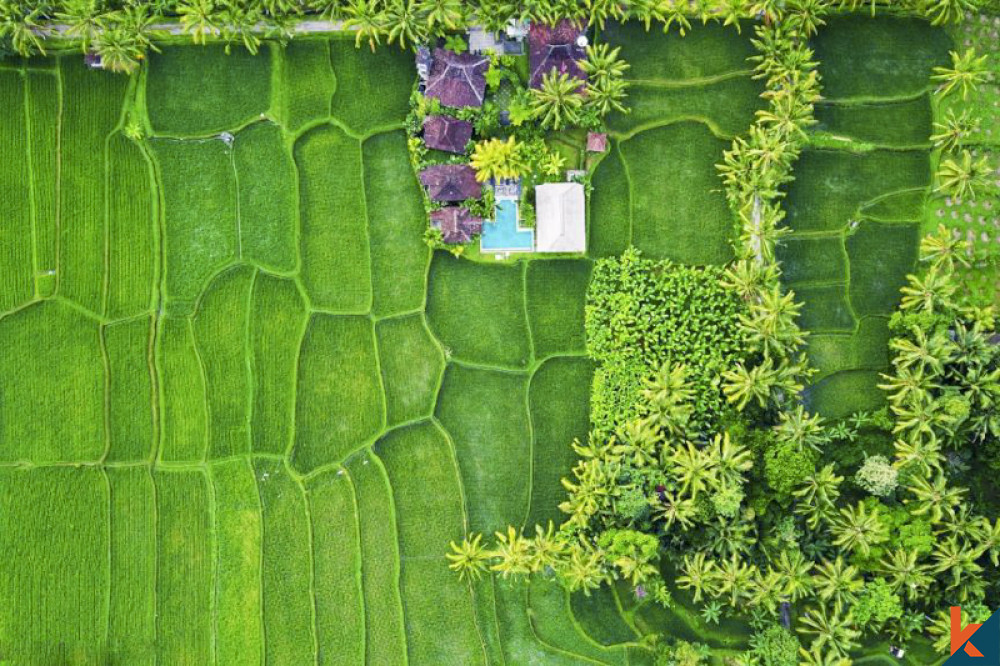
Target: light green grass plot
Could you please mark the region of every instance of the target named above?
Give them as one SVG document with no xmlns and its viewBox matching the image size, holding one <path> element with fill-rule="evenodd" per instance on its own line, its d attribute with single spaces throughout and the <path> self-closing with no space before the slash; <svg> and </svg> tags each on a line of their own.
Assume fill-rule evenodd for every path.
<svg viewBox="0 0 1000 666">
<path fill-rule="evenodd" d="M 382 376 L 385 389 L 388 424 L 393 425 L 429 416 L 433 413 L 436 392 L 444 364 L 441 353 L 427 329 L 422 315 L 417 314 L 379 321 L 376 326 Z"/>
<path fill-rule="evenodd" d="M 190 322 L 188 318 L 164 317 L 160 321 L 157 339 L 157 364 L 161 411 L 161 428 L 159 458 L 165 461 L 191 461 L 204 459 L 207 454 L 208 430 L 208 413 L 205 381 Z"/>
<path fill-rule="evenodd" d="M 153 383 L 150 365 L 150 345 L 151 321 L 147 316 L 103 327 L 103 334 L 110 373 L 108 398 L 110 447 L 107 459 L 118 461 L 130 461 L 147 460 L 151 458 L 154 442 Z"/>
<path fill-rule="evenodd" d="M 32 299 L 34 288 L 33 273 L 31 201 L 32 193 L 29 175 L 28 132 L 25 111 L 25 87 L 21 76 L 15 71 L 0 71 L 0 93 L 4 106 L 4 121 L 0 126 L 0 154 L 6 156 L 0 169 L 0 228 L 0 312 L 6 312 Z"/>
</svg>

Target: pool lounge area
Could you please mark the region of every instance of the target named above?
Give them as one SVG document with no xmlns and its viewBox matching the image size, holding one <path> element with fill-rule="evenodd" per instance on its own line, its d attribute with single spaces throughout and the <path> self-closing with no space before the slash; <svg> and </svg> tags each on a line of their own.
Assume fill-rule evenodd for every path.
<svg viewBox="0 0 1000 666">
<path fill-rule="evenodd" d="M 495 220 L 483 220 L 480 246 L 482 251 L 495 252 L 530 252 L 534 250 L 534 230 L 529 228 L 523 228 L 519 226 L 518 201 L 516 197 L 503 196 L 498 193 L 495 206 Z"/>
</svg>

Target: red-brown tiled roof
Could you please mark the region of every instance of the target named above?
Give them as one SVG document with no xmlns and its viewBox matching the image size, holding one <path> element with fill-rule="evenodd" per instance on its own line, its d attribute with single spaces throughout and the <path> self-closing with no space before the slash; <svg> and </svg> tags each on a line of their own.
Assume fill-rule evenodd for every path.
<svg viewBox="0 0 1000 666">
<path fill-rule="evenodd" d="M 450 244 L 461 244 L 469 242 L 473 236 L 481 232 L 482 226 L 482 219 L 473 215 L 465 206 L 451 206 L 432 211 L 431 216 L 432 226 L 441 230 L 443 242 Z"/>
<path fill-rule="evenodd" d="M 535 88 L 540 87 L 543 76 L 553 69 L 561 73 L 566 73 L 571 77 L 584 81 L 587 77 L 577 62 L 586 58 L 585 49 L 576 44 L 578 39 L 585 31 L 580 24 L 567 20 L 562 20 L 554 26 L 548 26 L 532 22 L 528 36 L 531 74 L 530 85 Z"/>
<path fill-rule="evenodd" d="M 488 57 L 466 53 L 460 54 L 436 47 L 433 54 L 433 63 L 431 68 L 425 93 L 427 97 L 437 98 L 444 105 L 454 107 L 478 107 L 483 104 L 486 84 L 485 74 L 491 64 Z"/>
<path fill-rule="evenodd" d="M 423 123 L 424 141 L 428 148 L 460 154 L 465 152 L 465 147 L 471 138 L 473 130 L 472 124 L 447 115 L 432 115 L 425 118 Z"/>
<path fill-rule="evenodd" d="M 420 180 L 426 189 L 431 200 L 442 202 L 462 201 L 471 198 L 478 199 L 482 197 L 482 184 L 476 180 L 475 171 L 472 167 L 466 164 L 443 164 L 426 167 L 420 174 Z"/>
<path fill-rule="evenodd" d="M 607 133 L 588 132 L 587 139 L 586 150 L 590 152 L 602 153 L 607 151 Z"/>
</svg>

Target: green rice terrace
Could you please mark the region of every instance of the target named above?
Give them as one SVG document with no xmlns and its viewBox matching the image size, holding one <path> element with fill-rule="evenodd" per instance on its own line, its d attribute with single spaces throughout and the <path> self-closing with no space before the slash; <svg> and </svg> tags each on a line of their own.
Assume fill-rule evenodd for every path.
<svg viewBox="0 0 1000 666">
<path fill-rule="evenodd" d="M 440 18 L 417 38 L 363 21 L 365 3 L 322 15 L 346 30 L 281 39 L 210 30 L 181 9 L 179 29 L 123 56 L 104 27 L 80 53 L 78 32 L 52 33 L 47 54 L 0 15 L 0 664 L 250 664 L 741 666 L 940 664 L 949 656 L 948 606 L 963 605 L 963 622 L 984 622 L 999 605 L 1000 360 L 992 306 L 1000 304 L 1000 17 L 986 5 L 955 0 L 888 9 L 801 1 L 685 16 L 679 8 L 645 17 L 595 2 L 589 28 L 575 15 L 503 22 L 469 32 Z"/>
</svg>

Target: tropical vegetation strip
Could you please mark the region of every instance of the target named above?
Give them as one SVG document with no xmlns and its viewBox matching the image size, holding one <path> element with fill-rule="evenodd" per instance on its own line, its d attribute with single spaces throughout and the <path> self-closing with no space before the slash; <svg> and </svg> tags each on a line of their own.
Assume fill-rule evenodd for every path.
<svg viewBox="0 0 1000 666">
<path fill-rule="evenodd" d="M 991 477 L 1000 465 L 1000 348 L 995 324 L 1000 262 L 999 7 L 969 0 L 650 3 L 598 1 L 523 6 L 494 0 L 104 3 L 0 1 L 0 497 L 0 547 L 8 564 L 0 586 L 0 659 L 17 664 L 83 663 L 610 664 L 774 666 L 944 662 L 952 647 L 950 606 L 961 606 L 961 623 L 982 622 L 1000 605 L 1000 500 Z"/>
</svg>

